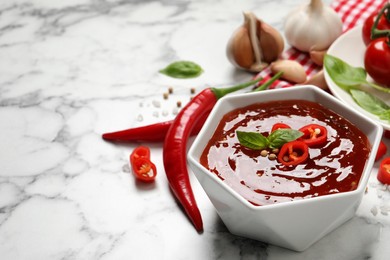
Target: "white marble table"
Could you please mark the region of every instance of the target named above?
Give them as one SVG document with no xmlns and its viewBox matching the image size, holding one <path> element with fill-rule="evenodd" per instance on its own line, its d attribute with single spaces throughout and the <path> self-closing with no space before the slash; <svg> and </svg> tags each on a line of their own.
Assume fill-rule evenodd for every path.
<svg viewBox="0 0 390 260">
<path fill-rule="evenodd" d="M 223 87 L 248 80 L 252 75 L 232 68 L 225 55 L 225 47 L 230 34 L 242 21 L 242 11 L 250 10 L 269 23 L 281 30 L 284 17 L 290 9 L 303 1 L 278 0 L 238 1 L 136 1 L 98 1 L 2 0 L 0 4 L 0 260 L 36 259 L 272 259 L 388 259 L 390 235 L 390 191 L 377 182 L 375 168 L 366 193 L 355 217 L 304 252 L 299 253 L 232 235 L 226 229 L 196 179 L 191 175 L 192 185 L 203 217 L 205 232 L 198 234 L 176 203 L 169 189 L 162 164 L 162 144 L 152 144 L 152 156 L 158 168 L 158 177 L 153 185 L 143 185 L 135 181 L 128 165 L 128 155 L 137 144 L 112 144 L 102 140 L 101 133 L 171 119 L 177 111 L 176 102 L 188 103 L 192 86 L 198 91 L 209 86 Z M 206 70 L 199 78 L 187 80 L 172 79 L 157 72 L 172 61 L 183 59 L 197 62 Z M 175 91 L 166 101 L 162 98 L 169 86 Z"/>
</svg>

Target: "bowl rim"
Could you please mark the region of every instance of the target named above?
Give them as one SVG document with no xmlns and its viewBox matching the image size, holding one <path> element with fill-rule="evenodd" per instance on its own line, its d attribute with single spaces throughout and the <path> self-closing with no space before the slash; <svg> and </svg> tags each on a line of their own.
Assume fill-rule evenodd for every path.
<svg viewBox="0 0 390 260">
<path fill-rule="evenodd" d="M 204 173 L 211 177 L 211 180 L 218 183 L 221 187 L 231 194 L 248 208 L 255 211 L 261 211 L 273 208 L 287 207 L 295 204 L 299 205 L 301 204 L 314 203 L 317 201 L 325 201 L 333 199 L 335 197 L 343 198 L 357 196 L 364 193 L 370 175 L 374 164 L 375 156 L 377 150 L 383 133 L 383 128 L 379 123 L 347 106 L 345 103 L 321 89 L 312 85 L 301 85 L 293 87 L 276 89 L 258 92 L 231 94 L 219 99 L 214 107 L 201 130 L 193 142 L 187 154 L 188 161 L 197 166 Z M 214 116 L 222 105 L 229 100 L 240 99 L 251 96 L 276 95 L 281 92 L 294 92 L 307 89 L 309 91 L 313 91 L 328 98 L 337 103 L 345 109 L 371 124 L 374 129 L 372 130 L 376 132 L 373 143 L 371 143 L 371 151 L 367 160 L 361 177 L 358 186 L 355 190 L 330 194 L 308 198 L 304 198 L 296 200 L 258 206 L 251 203 L 236 191 L 224 182 L 220 180 L 217 176 L 209 171 L 196 159 L 195 150 L 199 145 L 198 144 L 205 133 Z M 258 103 L 262 103 L 260 98 Z"/>
</svg>

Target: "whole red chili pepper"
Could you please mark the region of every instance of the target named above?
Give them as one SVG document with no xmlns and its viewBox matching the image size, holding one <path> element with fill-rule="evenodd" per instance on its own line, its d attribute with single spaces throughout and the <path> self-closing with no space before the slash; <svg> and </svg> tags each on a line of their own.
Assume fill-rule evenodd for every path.
<svg viewBox="0 0 390 260">
<path fill-rule="evenodd" d="M 124 142 L 160 142 L 164 141 L 167 132 L 174 120 L 159 123 L 127 129 L 103 134 L 102 138 L 109 141 Z M 191 135 L 195 135 L 199 133 L 211 110 L 211 109 L 203 114 L 198 122 L 192 130 Z M 267 89 L 271 84 L 281 76 L 283 72 L 279 72 L 273 76 L 273 77 L 253 91 L 259 91 Z M 261 80 L 259 78 L 256 82 Z"/>
<path fill-rule="evenodd" d="M 223 89 L 209 88 L 203 90 L 196 96 L 179 112 L 168 131 L 164 142 L 163 157 L 164 166 L 169 184 L 173 192 L 183 207 L 198 232 L 203 231 L 203 225 L 201 215 L 195 200 L 189 180 L 186 157 L 187 141 L 193 128 L 207 111 L 211 110 L 219 98 L 227 94 L 244 88 L 254 84 L 261 79 L 258 79 L 253 81 L 232 87 Z"/>
<path fill-rule="evenodd" d="M 102 138 L 109 141 L 124 142 L 160 142 L 164 141 L 166 134 L 173 122 L 173 120 L 168 121 L 137 127 L 103 134 Z M 207 118 L 211 110 L 206 111 L 195 126 L 190 135 L 195 135 L 199 132 Z"/>
</svg>

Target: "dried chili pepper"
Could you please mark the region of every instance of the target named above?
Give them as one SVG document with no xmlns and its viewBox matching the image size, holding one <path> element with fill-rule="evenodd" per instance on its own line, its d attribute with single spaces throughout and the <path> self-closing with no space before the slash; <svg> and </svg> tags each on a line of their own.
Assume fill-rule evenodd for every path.
<svg viewBox="0 0 390 260">
<path fill-rule="evenodd" d="M 212 88 L 205 89 L 197 95 L 179 112 L 168 131 L 164 142 L 163 157 L 164 166 L 169 184 L 174 194 L 181 204 L 198 232 L 203 231 L 203 225 L 201 215 L 196 202 L 189 180 L 186 157 L 186 147 L 188 138 L 193 128 L 197 124 L 199 120 L 205 113 L 213 108 L 218 99 L 229 93 L 239 90 L 252 85 L 259 81 L 260 79 L 252 81 L 229 88 L 220 89 Z"/>
</svg>

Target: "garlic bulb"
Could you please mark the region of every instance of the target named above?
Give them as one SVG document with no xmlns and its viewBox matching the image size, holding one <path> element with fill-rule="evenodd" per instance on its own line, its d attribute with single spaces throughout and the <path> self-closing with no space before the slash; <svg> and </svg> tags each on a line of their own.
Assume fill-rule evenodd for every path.
<svg viewBox="0 0 390 260">
<path fill-rule="evenodd" d="M 244 23 L 234 32 L 229 41 L 227 47 L 227 56 L 230 62 L 236 67 L 254 72 L 259 72 L 269 65 L 269 63 L 276 60 L 284 49 L 284 42 L 283 38 L 279 32 L 271 26 L 260 20 L 251 12 L 244 12 Z"/>
<path fill-rule="evenodd" d="M 305 52 L 312 50 L 324 50 L 328 48 L 338 36 L 340 36 L 342 32 L 342 23 L 341 19 L 335 11 L 329 7 L 323 4 L 321 0 L 310 0 L 309 4 L 301 6 L 289 13 L 285 21 L 284 28 L 285 36 L 289 44 L 298 49 Z"/>
</svg>

